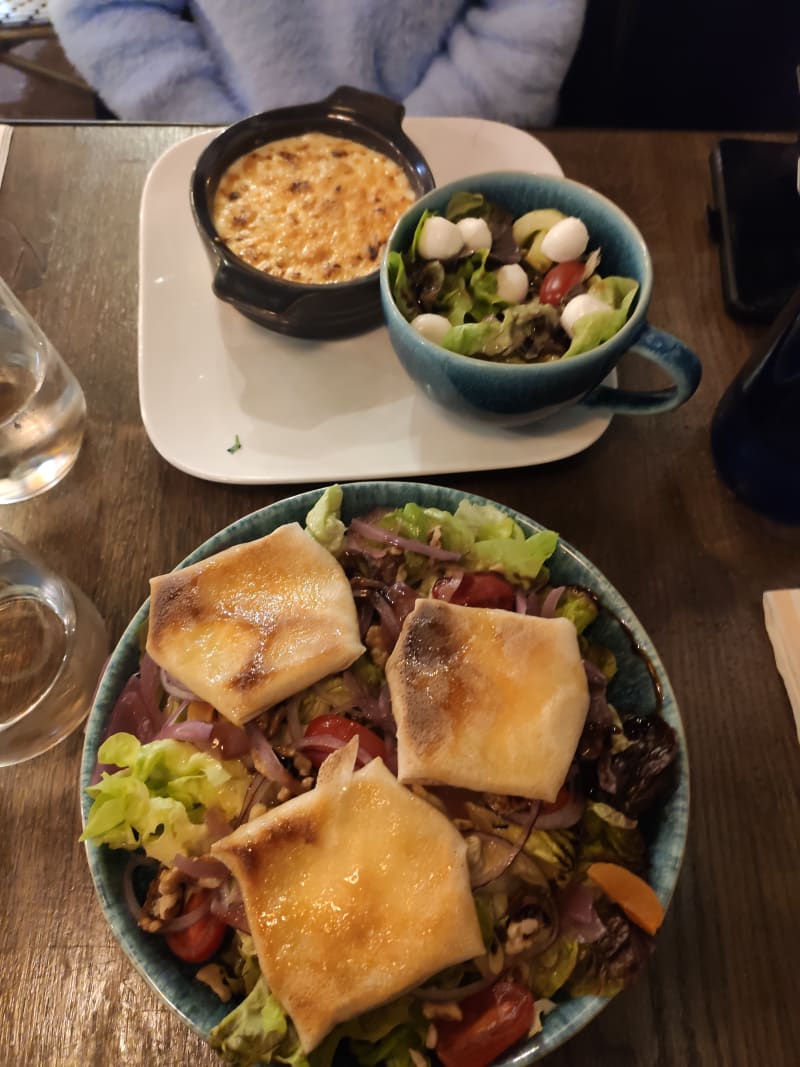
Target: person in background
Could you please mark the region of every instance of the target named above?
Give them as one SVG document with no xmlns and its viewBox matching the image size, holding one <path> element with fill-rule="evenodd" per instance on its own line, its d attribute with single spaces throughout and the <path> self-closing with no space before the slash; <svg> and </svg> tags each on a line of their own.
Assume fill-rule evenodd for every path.
<svg viewBox="0 0 800 1067">
<path fill-rule="evenodd" d="M 51 0 L 48 12 L 68 58 L 119 119 L 224 124 L 260 111 L 319 99 L 345 83 L 402 101 L 409 114 L 482 117 L 524 126 L 543 126 L 554 122 L 560 89 L 580 37 L 587 0 L 240 0 Z"/>
</svg>

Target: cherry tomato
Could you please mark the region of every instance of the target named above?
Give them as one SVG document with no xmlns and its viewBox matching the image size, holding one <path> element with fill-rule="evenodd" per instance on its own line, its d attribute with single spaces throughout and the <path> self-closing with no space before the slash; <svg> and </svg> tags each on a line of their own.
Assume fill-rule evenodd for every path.
<svg viewBox="0 0 800 1067">
<path fill-rule="evenodd" d="M 201 963 L 211 958 L 220 948 L 228 927 L 224 921 L 209 911 L 205 911 L 196 922 L 181 930 L 164 935 L 166 942 L 171 951 L 182 960 L 189 963 Z M 192 896 L 182 914 L 188 914 L 206 905 L 210 892 L 204 889 Z"/>
<path fill-rule="evenodd" d="M 306 728 L 305 737 L 327 735 L 346 742 L 358 736 L 360 746 L 368 754 L 374 758 L 380 757 L 385 763 L 387 758 L 385 743 L 377 734 L 367 727 L 343 716 L 335 714 L 327 714 L 313 719 Z M 318 768 L 330 752 L 322 750 L 307 749 L 306 754 L 313 765 Z"/>
<path fill-rule="evenodd" d="M 490 987 L 461 1001 L 462 1020 L 437 1020 L 436 1026 L 438 1035 L 436 1052 L 445 1067 L 486 1067 L 508 1048 L 527 1034 L 533 1021 L 534 999 L 531 992 L 508 976 L 504 976 Z"/>
<path fill-rule="evenodd" d="M 464 574 L 459 585 L 449 600 L 451 604 L 479 607 L 499 608 L 513 610 L 515 603 L 515 592 L 513 587 L 505 578 L 493 572 L 469 572 Z M 444 599 L 443 592 L 446 587 L 437 582 L 432 591 L 433 598 Z M 447 582 L 445 578 L 440 582 Z"/>
<path fill-rule="evenodd" d="M 539 293 L 539 299 L 541 303 L 557 306 L 571 289 L 582 281 L 585 265 L 583 261 L 573 260 L 556 264 L 547 273 L 542 282 Z"/>
</svg>

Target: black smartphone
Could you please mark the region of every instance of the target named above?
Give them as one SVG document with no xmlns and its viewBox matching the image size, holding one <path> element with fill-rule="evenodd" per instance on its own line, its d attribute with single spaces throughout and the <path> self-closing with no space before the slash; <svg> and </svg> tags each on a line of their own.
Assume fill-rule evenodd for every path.
<svg viewBox="0 0 800 1067">
<path fill-rule="evenodd" d="M 719 243 L 723 295 L 728 312 L 738 318 L 766 321 L 773 320 L 800 284 L 800 202 L 798 158 L 798 142 L 726 138 L 720 140 L 710 157 L 713 203 L 708 209 L 711 234 Z"/>
</svg>

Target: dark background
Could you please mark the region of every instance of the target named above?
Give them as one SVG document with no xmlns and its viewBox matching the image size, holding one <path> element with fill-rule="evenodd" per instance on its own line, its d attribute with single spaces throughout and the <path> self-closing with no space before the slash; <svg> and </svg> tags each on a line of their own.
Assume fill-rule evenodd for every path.
<svg viewBox="0 0 800 1067">
<path fill-rule="evenodd" d="M 562 91 L 558 125 L 662 129 L 791 130 L 798 128 L 800 106 L 795 69 L 800 61 L 800 0 L 589 0 L 584 32 Z"/>
</svg>

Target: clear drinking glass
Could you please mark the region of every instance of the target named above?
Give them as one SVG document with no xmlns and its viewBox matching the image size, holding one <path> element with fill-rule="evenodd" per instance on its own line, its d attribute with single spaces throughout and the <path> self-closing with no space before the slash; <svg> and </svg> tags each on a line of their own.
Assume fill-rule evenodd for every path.
<svg viewBox="0 0 800 1067">
<path fill-rule="evenodd" d="M 34 552 L 0 529 L 0 767 L 18 763 L 45 752 L 67 737 L 87 716 L 108 649 L 104 622 L 90 600 L 75 586 L 53 573 Z"/>
<path fill-rule="evenodd" d="M 26 500 L 52 487 L 66 475 L 75 462 L 82 442 L 86 413 L 85 399 L 79 384 L 56 350 L 5 283 L 0 278 L 0 504 Z"/>
</svg>

